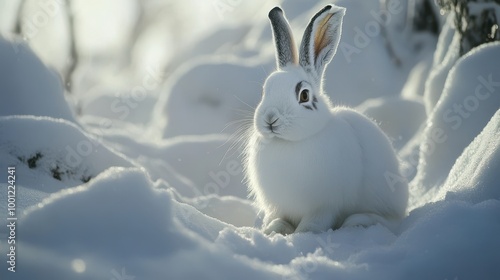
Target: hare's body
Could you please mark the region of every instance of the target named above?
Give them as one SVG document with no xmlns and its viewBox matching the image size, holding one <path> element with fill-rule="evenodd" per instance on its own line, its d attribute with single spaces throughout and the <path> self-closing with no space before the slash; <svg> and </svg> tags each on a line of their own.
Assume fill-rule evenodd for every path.
<svg viewBox="0 0 500 280">
<path fill-rule="evenodd" d="M 270 75 L 265 82 L 262 99 L 255 112 L 253 129 L 246 150 L 245 168 L 250 190 L 258 206 L 265 214 L 264 224 L 266 233 L 277 232 L 284 234 L 308 231 L 318 232 L 341 226 L 368 225 L 379 223 L 389 226 L 392 221 L 398 221 L 405 216 L 408 196 L 407 184 L 400 175 L 396 155 L 387 137 L 372 121 L 353 110 L 340 107 L 335 108 L 322 88 L 322 80 L 325 68 L 335 54 L 340 38 L 342 19 L 346 9 L 328 5 L 314 16 L 306 29 L 298 54 L 289 25 L 281 9 L 275 7 L 269 14 L 275 38 L 278 70 Z"/>
<path fill-rule="evenodd" d="M 255 197 L 257 204 L 266 212 L 265 225 L 277 218 L 283 218 L 296 228 L 303 219 L 325 212 L 326 219 L 330 219 L 326 228 L 320 230 L 341 226 L 347 217 L 356 214 L 364 214 L 371 213 L 397 220 L 405 216 L 407 193 L 403 182 L 393 183 L 394 175 L 399 175 L 397 159 L 387 138 L 374 123 L 358 113 L 346 108 L 336 108 L 331 110 L 332 118 L 320 132 L 302 141 L 288 141 L 277 138 L 262 141 L 255 133 L 251 140 L 253 152 L 248 155 L 248 172 L 253 177 L 250 181 L 250 191 Z M 340 133 L 348 137 L 338 137 Z M 378 219 L 372 222 L 383 222 Z"/>
</svg>

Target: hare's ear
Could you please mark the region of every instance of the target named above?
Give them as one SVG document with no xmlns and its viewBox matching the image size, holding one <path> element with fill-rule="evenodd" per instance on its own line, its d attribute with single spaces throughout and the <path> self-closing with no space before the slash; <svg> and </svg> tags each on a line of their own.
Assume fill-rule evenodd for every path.
<svg viewBox="0 0 500 280">
<path fill-rule="evenodd" d="M 305 31 L 300 48 L 300 65 L 306 70 L 310 69 L 314 71 L 318 78 L 322 77 L 326 66 L 331 60 L 335 54 L 338 46 L 341 35 L 342 21 L 345 14 L 345 8 L 329 5 L 327 5 L 312 18 Z"/>
<path fill-rule="evenodd" d="M 292 32 L 289 24 L 283 12 L 279 7 L 274 7 L 269 13 L 269 17 L 272 27 L 274 38 L 277 54 L 276 53 L 277 65 L 278 69 L 280 69 L 291 63 L 294 64 L 298 64 L 298 55 Z"/>
</svg>

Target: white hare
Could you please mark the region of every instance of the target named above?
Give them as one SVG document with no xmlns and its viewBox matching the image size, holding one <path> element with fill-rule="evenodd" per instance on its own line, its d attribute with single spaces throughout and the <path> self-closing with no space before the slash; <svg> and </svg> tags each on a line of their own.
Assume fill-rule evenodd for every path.
<svg viewBox="0 0 500 280">
<path fill-rule="evenodd" d="M 408 185 L 400 176 L 397 157 L 387 137 L 371 120 L 351 109 L 333 106 L 329 98 L 323 91 L 322 80 L 326 66 L 335 54 L 341 35 L 342 20 L 346 9 L 329 4 L 315 15 L 306 28 L 300 48 L 300 55 L 295 46 L 291 30 L 282 10 L 276 6 L 269 14 L 277 51 L 277 70 L 268 77 L 264 85 L 262 99 L 255 112 L 253 124 L 245 151 L 245 170 L 250 192 L 259 208 L 265 213 L 264 232 L 268 234 L 274 232 L 285 234 L 310 231 L 319 232 L 342 226 L 367 226 L 378 223 L 389 226 L 405 217 L 408 198 Z"/>
</svg>

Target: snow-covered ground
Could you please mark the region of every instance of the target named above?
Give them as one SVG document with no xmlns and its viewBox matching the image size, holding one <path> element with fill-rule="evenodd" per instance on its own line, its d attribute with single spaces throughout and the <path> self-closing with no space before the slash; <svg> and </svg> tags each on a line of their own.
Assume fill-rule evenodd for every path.
<svg viewBox="0 0 500 280">
<path fill-rule="evenodd" d="M 440 37 L 413 33 L 404 28 L 407 1 L 395 1 L 388 15 L 380 22 L 379 1 L 353 0 L 320 1 L 316 4 L 303 1 L 213 1 L 191 0 L 184 3 L 147 1 L 146 12 L 160 17 L 159 24 L 148 27 L 128 58 L 126 44 L 137 16 L 135 1 L 112 1 L 98 9 L 99 1 L 73 1 L 81 59 L 73 76 L 72 93 L 66 93 L 57 73 L 66 71 L 68 37 L 65 33 L 64 1 L 28 1 L 29 46 L 20 38 L 7 35 L 15 8 L 10 2 L 0 3 L 0 159 L 0 225 L 1 279 L 426 279 L 500 279 L 500 42 L 485 44 L 460 57 L 452 20 L 444 20 Z M 297 41 L 312 14 L 330 2 L 347 8 L 340 47 L 325 76 L 326 90 L 335 104 L 352 106 L 374 119 L 389 136 L 400 156 L 404 177 L 392 180 L 410 180 L 410 205 L 407 216 L 394 233 L 380 225 L 363 228 L 342 228 L 318 234 L 308 233 L 266 236 L 259 230 L 263 219 L 247 197 L 240 154 L 243 129 L 250 124 L 252 113 L 260 99 L 262 83 L 275 66 L 273 44 L 266 12 L 279 3 L 289 18 Z M 8 167 L 15 167 L 16 203 L 15 274 L 7 270 L 11 256 L 8 221 Z M 170 19 L 162 17 L 165 12 L 179 15 Z M 386 37 L 390 39 L 392 52 L 388 52 Z"/>
</svg>

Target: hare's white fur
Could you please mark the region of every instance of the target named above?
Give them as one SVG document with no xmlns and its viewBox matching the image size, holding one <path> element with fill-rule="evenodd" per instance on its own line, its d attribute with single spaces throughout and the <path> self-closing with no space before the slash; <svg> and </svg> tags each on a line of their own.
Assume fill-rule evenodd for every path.
<svg viewBox="0 0 500 280">
<path fill-rule="evenodd" d="M 250 192 L 259 208 L 265 213 L 264 228 L 265 233 L 277 232 L 284 234 L 309 231 L 318 232 L 342 226 L 370 225 L 378 222 L 388 226 L 404 217 L 408 198 L 408 186 L 400 175 L 397 157 L 388 139 L 375 123 L 352 109 L 332 106 L 328 96 L 322 92 L 322 77 L 325 68 L 335 53 L 340 37 L 341 24 L 345 9 L 328 5 L 314 17 L 306 30 L 298 58 L 295 48 L 292 35 L 285 17 L 278 7 L 269 12 L 277 48 L 278 70 L 269 76 L 264 85 L 263 97 L 255 112 L 254 122 L 245 153 L 245 168 Z M 300 99 L 301 94 L 308 95 Z M 323 42 L 317 39 L 326 38 Z"/>
</svg>

